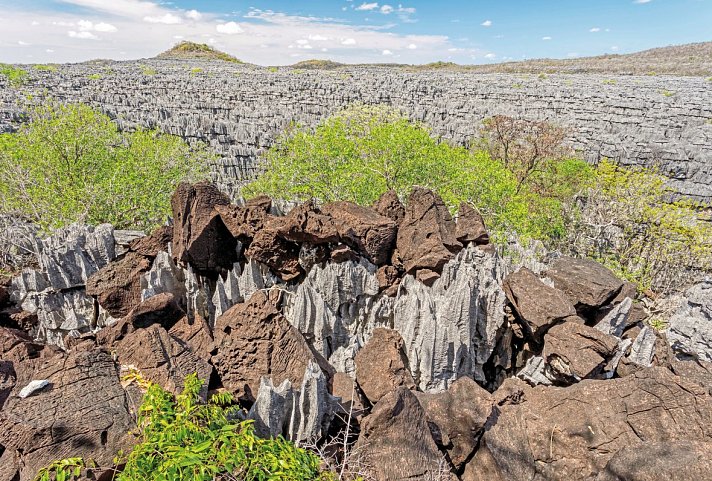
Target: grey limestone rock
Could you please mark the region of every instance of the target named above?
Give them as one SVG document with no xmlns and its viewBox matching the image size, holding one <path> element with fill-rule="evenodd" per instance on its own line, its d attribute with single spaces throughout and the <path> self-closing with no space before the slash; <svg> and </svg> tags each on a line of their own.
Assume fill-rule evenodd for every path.
<svg viewBox="0 0 712 481">
<path fill-rule="evenodd" d="M 399 332 L 405 341 L 405 349 L 416 385 L 423 391 L 447 389 L 448 385 L 459 377 L 467 376 L 481 382 L 486 381 L 483 367 L 492 354 L 504 322 L 504 305 L 507 297 L 501 287 L 502 273 L 499 257 L 469 245 L 444 266 L 441 277 L 430 288 L 407 274 L 400 285 L 394 306 L 393 328 Z"/>
<path fill-rule="evenodd" d="M 695 357 L 708 362 L 712 362 L 712 280 L 709 279 L 688 289 L 681 305 L 677 311 L 670 319 L 666 334 L 671 346 L 679 355 Z"/>
</svg>

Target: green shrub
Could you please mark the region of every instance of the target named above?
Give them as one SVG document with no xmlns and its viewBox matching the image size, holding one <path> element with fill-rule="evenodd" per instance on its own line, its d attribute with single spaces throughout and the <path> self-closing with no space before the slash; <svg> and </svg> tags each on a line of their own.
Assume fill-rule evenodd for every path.
<svg viewBox="0 0 712 481">
<path fill-rule="evenodd" d="M 575 249 L 575 254 L 595 258 L 601 261 L 619 275 L 637 284 L 640 290 L 667 293 L 679 290 L 712 272 L 712 224 L 701 217 L 700 205 L 685 199 L 672 201 L 673 193 L 667 185 L 667 178 L 652 169 L 625 169 L 605 160 L 598 165 L 593 185 L 584 200 L 585 205 L 577 222 L 569 228 L 570 234 L 567 244 Z"/>
<path fill-rule="evenodd" d="M 557 186 L 557 194 L 535 192 L 532 182 L 523 182 L 500 160 L 491 158 L 484 150 L 470 151 L 435 138 L 424 124 L 410 121 L 400 113 L 386 107 L 357 105 L 326 119 L 313 129 L 304 129 L 293 125 L 266 154 L 264 161 L 264 174 L 243 189 L 243 194 L 250 197 L 264 192 L 279 199 L 305 200 L 313 197 L 322 201 L 349 200 L 362 205 L 371 205 L 385 190 L 392 189 L 405 198 L 415 184 L 436 190 L 453 211 L 462 201 L 470 201 L 479 208 L 495 238 L 502 239 L 509 231 L 515 231 L 523 238 L 547 238 L 561 235 L 564 222 L 564 197 L 573 197 L 569 193 L 558 195 L 565 190 L 560 175 L 565 175 L 565 179 L 574 178 L 587 168 L 584 162 L 568 161 L 537 174 L 538 179 Z"/>
<path fill-rule="evenodd" d="M 22 125 L 17 133 L 0 134 L 0 211 L 22 215 L 45 229 L 59 227 L 78 221 L 93 223 L 111 222 L 117 228 L 138 228 L 147 230 L 163 222 L 170 211 L 170 197 L 179 181 L 204 178 L 209 157 L 204 149 L 191 150 L 182 139 L 150 130 L 138 130 L 132 133 L 119 132 L 116 125 L 105 115 L 83 104 L 62 105 L 51 103 L 30 109 L 28 122 Z"/>
<path fill-rule="evenodd" d="M 337 478 L 331 473 L 321 471 L 319 457 L 281 438 L 263 439 L 256 436 L 251 421 L 234 421 L 237 409 L 229 392 L 213 395 L 206 404 L 198 401 L 203 382 L 193 374 L 185 379 L 183 392 L 175 397 L 154 383 L 145 383 L 147 390 L 137 417 L 139 441 L 128 456 L 120 452 L 115 459 L 115 465 L 125 464 L 124 470 L 117 475 L 117 481 L 212 481 L 216 479 L 238 479 L 244 481 L 332 481 Z M 56 462 L 39 473 L 35 481 L 49 481 L 54 473 L 57 480 L 78 479 L 85 462 L 80 457 Z"/>
<path fill-rule="evenodd" d="M 103 76 L 102 74 L 98 73 L 95 73 L 87 75 L 87 78 L 90 80 L 100 80 Z"/>
<path fill-rule="evenodd" d="M 37 71 L 45 71 L 54 72 L 58 70 L 57 66 L 56 65 L 48 64 L 49 65 L 41 64 L 37 64 L 32 67 L 32 68 Z"/>
<path fill-rule="evenodd" d="M 140 66 L 143 75 L 149 76 L 153 76 L 157 74 L 159 72 L 154 68 L 149 66 L 143 65 Z"/>
<path fill-rule="evenodd" d="M 11 86 L 16 87 L 23 85 L 28 79 L 28 74 L 26 70 L 7 64 L 0 64 L 0 74 L 6 77 L 8 81 Z"/>
</svg>

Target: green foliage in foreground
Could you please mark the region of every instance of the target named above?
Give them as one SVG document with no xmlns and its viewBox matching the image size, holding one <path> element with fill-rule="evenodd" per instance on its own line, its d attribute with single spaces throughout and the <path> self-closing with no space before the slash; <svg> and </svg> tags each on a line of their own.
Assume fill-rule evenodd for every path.
<svg viewBox="0 0 712 481">
<path fill-rule="evenodd" d="M 162 223 L 170 210 L 170 197 L 179 181 L 205 178 L 208 154 L 202 149 L 191 150 L 182 139 L 150 130 L 138 130 L 132 133 L 121 133 L 108 116 L 81 104 L 62 105 L 50 103 L 30 109 L 28 122 L 20 127 L 19 132 L 0 135 L 0 212 L 10 212 L 24 216 L 44 229 L 55 228 L 79 221 L 95 224 L 109 221 L 117 228 L 137 228 L 147 230 Z"/>
<path fill-rule="evenodd" d="M 6 77 L 10 85 L 14 87 L 18 87 L 22 85 L 27 81 L 28 77 L 28 72 L 24 69 L 7 64 L 0 64 L 0 74 Z"/>
<path fill-rule="evenodd" d="M 523 185 L 512 170 L 483 150 L 470 151 L 435 138 L 424 124 L 410 121 L 397 111 L 379 106 L 354 106 L 325 120 L 311 131 L 294 127 L 279 139 L 266 155 L 264 173 L 242 191 L 247 197 L 264 193 L 278 198 L 305 200 L 313 197 L 322 201 L 349 200 L 362 205 L 370 205 L 385 191 L 392 188 L 404 199 L 414 185 L 429 187 L 439 193 L 453 211 L 464 201 L 472 202 L 481 212 L 495 238 L 503 238 L 507 232 L 516 231 L 520 237 L 546 239 L 563 236 L 568 209 L 567 204 L 593 174 L 585 162 L 573 159 L 554 159 L 529 177 Z"/>
<path fill-rule="evenodd" d="M 118 454 L 114 464 L 126 463 L 124 470 L 115 478 L 119 481 L 212 481 L 222 475 L 227 475 L 226 479 L 238 479 L 242 481 L 330 481 L 335 479 L 331 473 L 321 473 L 319 458 L 314 454 L 295 446 L 282 438 L 264 439 L 256 437 L 250 421 L 237 422 L 232 420 L 236 410 L 232 396 L 226 393 L 212 396 L 207 404 L 198 402 L 202 383 L 194 374 L 185 379 L 183 392 L 175 397 L 157 385 L 150 383 L 138 414 L 140 440 L 129 455 Z M 38 474 L 36 481 L 49 481 L 53 473 L 58 481 L 78 476 L 84 464 L 83 459 L 73 458 L 56 462 Z"/>
</svg>

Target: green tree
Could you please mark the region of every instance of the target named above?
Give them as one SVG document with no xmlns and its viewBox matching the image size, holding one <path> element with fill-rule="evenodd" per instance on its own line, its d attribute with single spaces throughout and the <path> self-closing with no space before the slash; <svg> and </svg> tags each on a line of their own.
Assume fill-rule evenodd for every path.
<svg viewBox="0 0 712 481">
<path fill-rule="evenodd" d="M 464 201 L 472 202 L 479 208 L 495 238 L 503 238 L 507 232 L 515 231 L 523 238 L 547 238 L 561 235 L 565 216 L 565 203 L 573 199 L 573 178 L 584 178 L 589 169 L 584 162 L 564 160 L 546 163 L 547 168 L 531 172 L 523 179 L 501 159 L 492 158 L 484 149 L 473 151 L 450 144 L 435 137 L 423 123 L 412 122 L 401 113 L 388 107 L 355 105 L 326 119 L 312 130 L 292 126 L 265 155 L 263 174 L 242 191 L 247 196 L 265 193 L 281 199 L 300 200 L 315 198 L 321 201 L 348 200 L 364 205 L 372 204 L 385 190 L 393 189 L 402 197 L 406 197 L 414 185 L 425 186 L 438 192 L 453 211 Z M 570 189 L 564 189 L 561 182 L 566 182 Z M 546 191 L 540 185 L 551 186 Z"/>
<path fill-rule="evenodd" d="M 179 181 L 205 178 L 209 155 L 203 147 L 192 150 L 182 139 L 153 130 L 138 130 L 134 132 L 120 132 L 108 116 L 85 105 L 50 103 L 29 109 L 29 122 L 22 125 L 17 133 L 0 134 L 0 211 L 22 215 L 45 229 L 59 227 L 78 221 L 93 223 L 111 222 L 115 227 L 148 229 L 163 222 L 170 211 L 170 197 Z"/>
</svg>

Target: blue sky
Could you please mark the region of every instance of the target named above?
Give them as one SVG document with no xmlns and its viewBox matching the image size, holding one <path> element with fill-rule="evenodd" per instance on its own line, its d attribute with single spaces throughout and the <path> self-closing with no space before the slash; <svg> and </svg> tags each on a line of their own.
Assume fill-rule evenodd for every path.
<svg viewBox="0 0 712 481">
<path fill-rule="evenodd" d="M 298 2 L 284 0 L 212 1 L 181 0 L 165 1 L 130 0 L 0 0 L 0 62 L 28 63 L 81 61 L 96 58 L 130 59 L 150 57 L 184 39 L 207 43 L 247 61 L 264 65 L 289 64 L 309 58 L 325 58 L 348 63 L 371 62 L 423 63 L 440 60 L 469 64 L 489 63 L 540 57 L 562 58 L 613 53 L 627 53 L 659 46 L 712 40 L 712 0 L 480 0 L 382 2 L 355 0 L 341 0 Z"/>
</svg>

